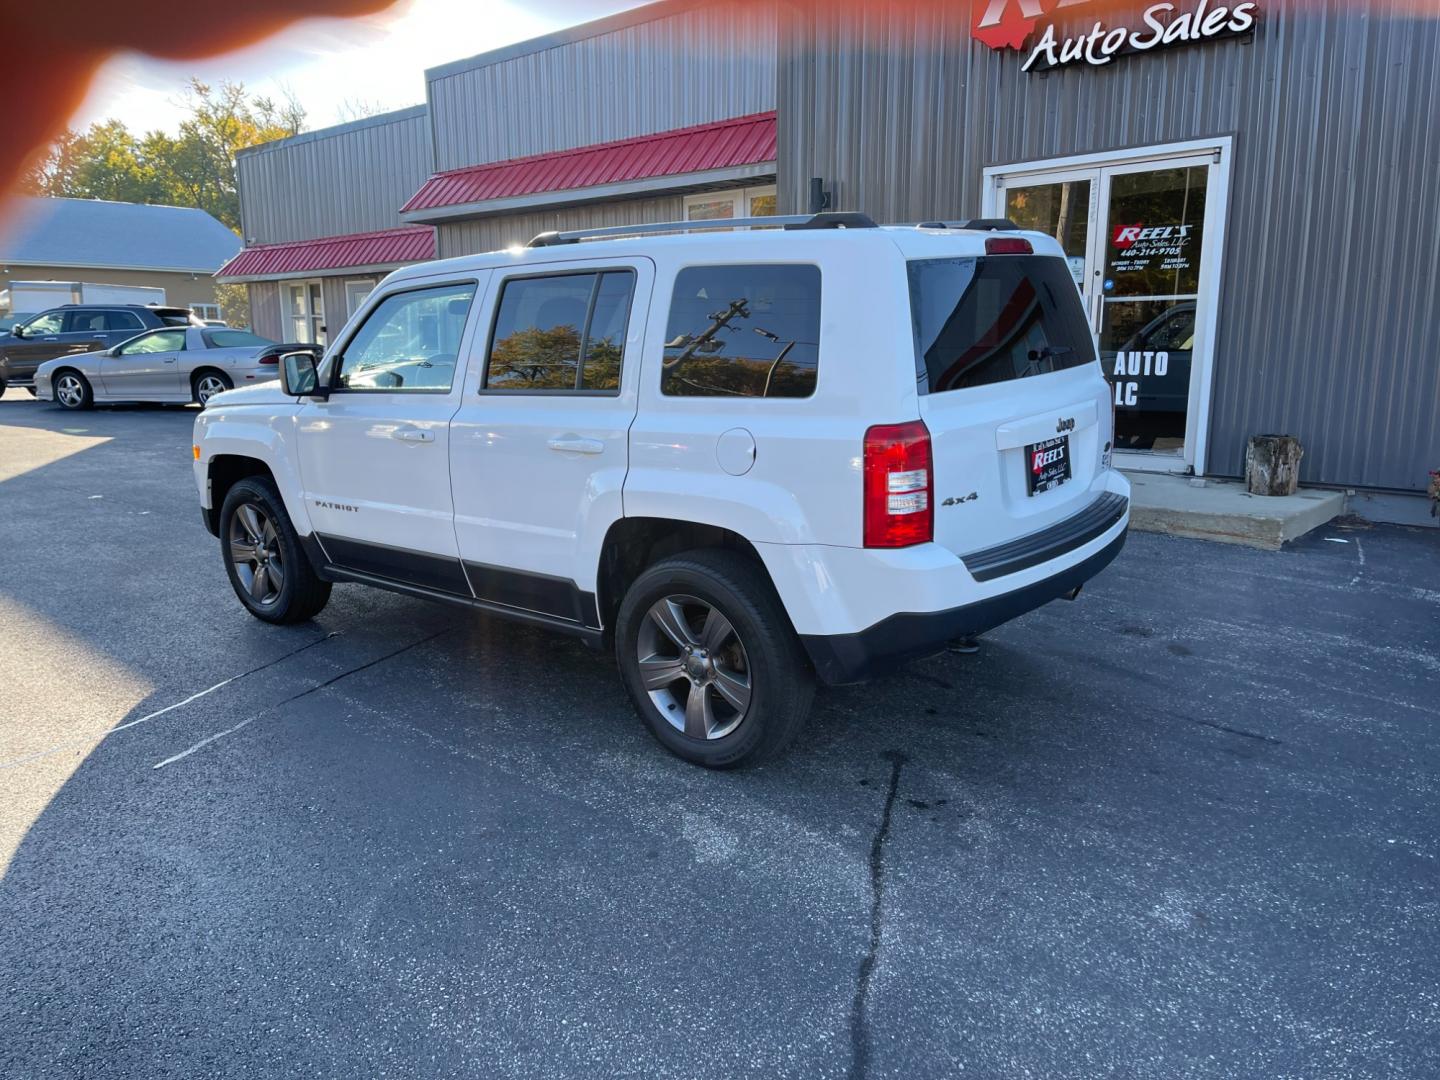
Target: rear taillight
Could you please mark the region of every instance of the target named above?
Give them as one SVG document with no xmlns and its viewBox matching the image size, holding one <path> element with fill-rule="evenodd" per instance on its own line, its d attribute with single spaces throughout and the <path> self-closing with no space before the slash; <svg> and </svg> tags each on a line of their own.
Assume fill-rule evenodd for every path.
<svg viewBox="0 0 1440 1080">
<path fill-rule="evenodd" d="M 260 356 L 258 363 L 265 366 L 278 366 L 278 354 L 268 354 Z"/>
<path fill-rule="evenodd" d="M 929 431 L 919 420 L 895 425 L 879 425 L 869 428 L 864 439 L 863 470 L 863 523 L 864 546 L 868 548 L 897 548 L 928 542 L 933 539 L 933 488 L 931 443 Z"/>
<path fill-rule="evenodd" d="M 1021 238 L 1009 237 L 991 237 L 986 239 L 985 250 L 988 255 L 1010 255 L 1021 254 L 1026 255 L 1033 254 L 1033 247 L 1029 241 Z"/>
</svg>

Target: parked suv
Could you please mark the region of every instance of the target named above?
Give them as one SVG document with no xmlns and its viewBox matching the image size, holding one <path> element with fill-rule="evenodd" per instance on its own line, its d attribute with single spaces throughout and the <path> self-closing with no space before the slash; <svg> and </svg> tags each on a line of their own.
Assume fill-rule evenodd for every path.
<svg viewBox="0 0 1440 1080">
<path fill-rule="evenodd" d="M 0 394 L 8 384 L 33 388 L 34 371 L 43 362 L 61 356 L 107 349 L 149 329 L 178 326 L 204 326 L 188 308 L 123 304 L 103 305 L 67 305 L 42 312 L 12 326 L 7 334 L 0 335 Z"/>
<path fill-rule="evenodd" d="M 1110 467 L 1113 411 L 1077 292 L 1055 240 L 993 223 L 879 228 L 857 214 L 764 220 L 784 228 L 697 234 L 715 222 L 541 235 L 526 249 L 409 266 L 385 279 L 317 364 L 310 354 L 286 354 L 279 381 L 217 395 L 195 422 L 195 470 L 203 511 L 239 599 L 254 616 L 280 624 L 309 619 L 325 606 L 333 582 L 358 582 L 469 606 L 575 635 L 615 653 L 626 688 L 651 732 L 674 753 L 708 767 L 730 767 L 778 752 L 797 733 L 816 684 L 860 681 L 1075 592 L 1119 553 L 1128 526 L 1128 483 Z"/>
</svg>

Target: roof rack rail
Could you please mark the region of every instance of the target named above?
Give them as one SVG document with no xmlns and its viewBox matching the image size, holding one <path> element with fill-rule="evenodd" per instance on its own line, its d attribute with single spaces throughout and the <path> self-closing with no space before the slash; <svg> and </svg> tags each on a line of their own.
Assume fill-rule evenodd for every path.
<svg viewBox="0 0 1440 1080">
<path fill-rule="evenodd" d="M 810 215 L 779 215 L 636 224 L 560 232 L 553 231 L 537 234 L 526 246 L 541 247 L 578 243 L 583 240 L 600 239 L 661 233 L 680 233 L 721 229 L 756 227 L 776 227 L 794 229 L 876 228 L 874 221 L 862 214 L 826 212 Z"/>
<path fill-rule="evenodd" d="M 1006 218 L 979 218 L 962 221 L 925 221 L 917 224 L 915 228 L 936 229 L 954 229 L 984 231 L 1021 231 L 1021 226 Z"/>
</svg>

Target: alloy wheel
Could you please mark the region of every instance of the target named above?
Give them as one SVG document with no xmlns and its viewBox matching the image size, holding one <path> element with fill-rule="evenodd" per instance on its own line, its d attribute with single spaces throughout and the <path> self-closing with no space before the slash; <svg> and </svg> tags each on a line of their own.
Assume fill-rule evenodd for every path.
<svg viewBox="0 0 1440 1080">
<path fill-rule="evenodd" d="M 723 738 L 736 730 L 747 715 L 752 697 L 751 667 L 744 646 L 731 622 L 716 607 L 691 595 L 668 595 L 655 602 L 648 610 L 637 638 L 637 658 L 642 682 L 653 703 L 672 726 L 691 738 L 711 740 Z"/>
<path fill-rule="evenodd" d="M 223 392 L 228 389 L 221 377 L 214 375 L 206 375 L 197 382 L 197 398 L 202 407 L 207 404 L 209 399 L 215 395 Z"/>
<path fill-rule="evenodd" d="M 252 600 L 263 606 L 278 602 L 284 583 L 283 558 L 275 526 L 263 507 L 255 503 L 242 503 L 232 516 L 228 536 L 230 558 L 238 578 Z"/>
<path fill-rule="evenodd" d="M 69 373 L 61 375 L 55 384 L 55 394 L 62 405 L 68 408 L 79 408 L 84 402 L 84 388 L 79 376 Z"/>
</svg>

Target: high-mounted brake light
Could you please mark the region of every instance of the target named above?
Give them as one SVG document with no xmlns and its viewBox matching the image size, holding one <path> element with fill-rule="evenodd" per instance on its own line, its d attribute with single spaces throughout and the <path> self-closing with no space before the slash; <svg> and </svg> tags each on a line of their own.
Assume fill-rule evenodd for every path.
<svg viewBox="0 0 1440 1080">
<path fill-rule="evenodd" d="M 878 425 L 867 429 L 864 441 L 863 468 L 863 522 L 864 546 L 868 548 L 897 548 L 928 542 L 933 539 L 933 491 L 931 438 L 923 422 L 918 420 L 896 425 Z"/>
<path fill-rule="evenodd" d="M 985 236 L 985 255 L 1034 255 L 1035 249 L 1030 247 L 1030 240 L 1023 240 L 1018 236 Z"/>
<path fill-rule="evenodd" d="M 990 255 L 1033 254 L 1033 248 L 1030 242 L 1022 238 L 1010 237 L 988 237 L 985 242 L 986 253 Z"/>
</svg>

